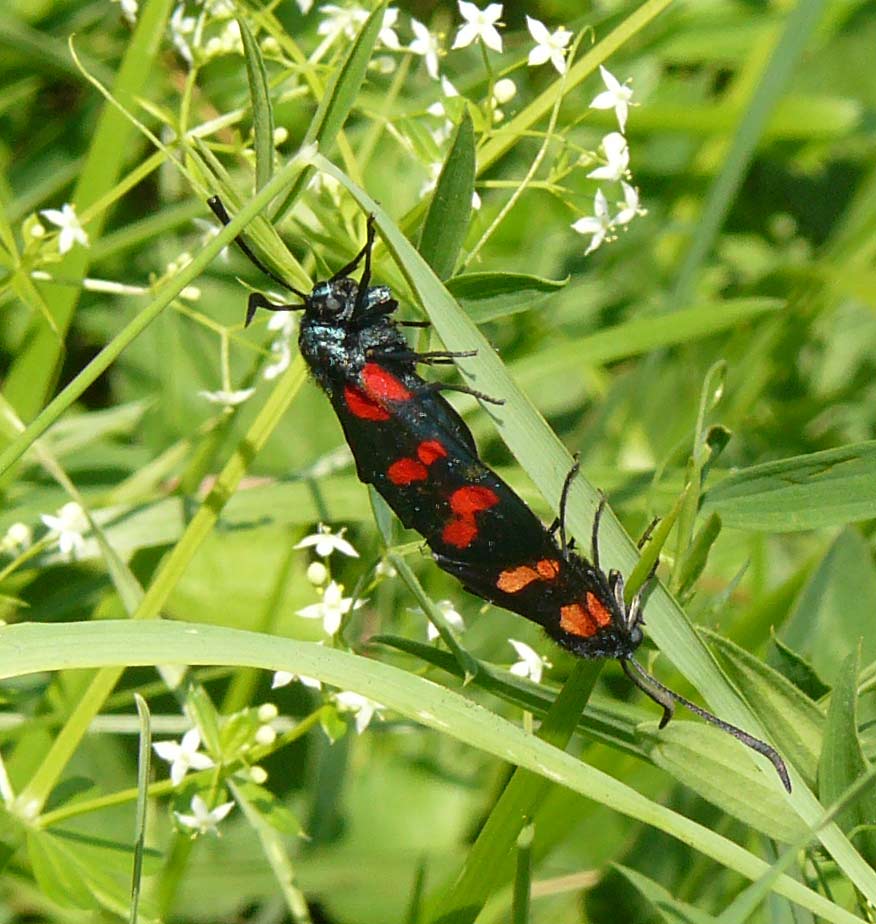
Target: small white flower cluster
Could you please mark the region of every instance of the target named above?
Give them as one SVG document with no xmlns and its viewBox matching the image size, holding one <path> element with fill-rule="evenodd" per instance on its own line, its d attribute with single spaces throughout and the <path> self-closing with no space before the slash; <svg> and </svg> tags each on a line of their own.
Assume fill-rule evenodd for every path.
<svg viewBox="0 0 876 924">
<path fill-rule="evenodd" d="M 638 215 L 644 215 L 646 211 L 639 206 L 639 190 L 630 183 L 629 161 L 630 157 L 628 142 L 624 134 L 633 92 L 626 83 L 622 84 L 604 67 L 599 66 L 605 89 L 590 102 L 590 108 L 601 110 L 614 109 L 620 130 L 604 136 L 600 146 L 603 157 L 602 163 L 587 174 L 589 178 L 620 184 L 623 199 L 616 203 L 616 209 L 613 214 L 607 198 L 601 187 L 597 188 L 594 198 L 594 215 L 582 217 L 572 224 L 572 228 L 579 233 L 592 236 L 584 255 L 592 253 L 604 242 L 615 239 L 618 229 L 627 225 Z"/>
<path fill-rule="evenodd" d="M 239 26 L 235 18 L 235 6 L 232 0 L 205 0 L 197 5 L 199 9 L 198 16 L 188 15 L 187 3 L 183 0 L 175 8 L 169 20 L 168 29 L 171 41 L 178 53 L 190 67 L 203 64 L 217 57 L 232 54 L 244 54 Z M 214 33 L 204 40 L 208 29 Z"/>
</svg>

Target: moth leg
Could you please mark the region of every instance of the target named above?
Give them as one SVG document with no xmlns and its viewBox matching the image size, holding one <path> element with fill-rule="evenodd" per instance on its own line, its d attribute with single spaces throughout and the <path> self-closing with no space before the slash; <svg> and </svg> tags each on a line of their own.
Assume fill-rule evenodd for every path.
<svg viewBox="0 0 876 924">
<path fill-rule="evenodd" d="M 380 360 L 395 360 L 433 365 L 444 364 L 451 364 L 455 358 L 468 358 L 476 355 L 477 351 L 440 351 L 418 352 L 410 350 L 381 351 L 375 350 L 368 350 L 368 357 Z"/>
<path fill-rule="evenodd" d="M 422 394 L 433 393 L 443 391 L 452 391 L 465 394 L 468 394 L 485 402 L 497 405 L 505 405 L 505 400 L 491 397 L 480 391 L 473 389 L 468 386 L 441 382 L 429 382 L 414 391 L 414 394 Z"/>
</svg>

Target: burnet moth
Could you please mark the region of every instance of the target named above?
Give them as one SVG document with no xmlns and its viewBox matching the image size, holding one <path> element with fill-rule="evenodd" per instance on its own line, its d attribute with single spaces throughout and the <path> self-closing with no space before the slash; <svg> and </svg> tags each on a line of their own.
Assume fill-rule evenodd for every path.
<svg viewBox="0 0 876 924">
<path fill-rule="evenodd" d="M 792 789 L 785 763 L 774 748 L 673 692 L 645 670 L 633 656 L 642 640 L 642 589 L 626 604 L 622 574 L 602 571 L 599 560 L 598 535 L 602 503 L 594 519 L 589 559 L 576 551 L 565 527 L 566 501 L 577 463 L 565 479 L 557 522 L 547 528 L 520 497 L 480 459 L 470 428 L 439 392 L 449 390 L 466 392 L 488 402 L 494 400 L 465 386 L 425 381 L 416 371 L 417 365 L 447 363 L 472 353 L 413 352 L 392 316 L 398 307 L 388 286 L 371 285 L 371 255 L 375 237 L 373 216 L 368 219 L 366 243 L 352 261 L 307 293 L 292 287 L 264 265 L 240 236 L 236 242 L 256 267 L 301 300 L 291 304 L 274 304 L 258 292 L 249 295 L 246 319 L 248 324 L 258 309 L 302 312 L 298 346 L 311 372 L 331 402 L 351 448 L 360 481 L 374 485 L 405 526 L 423 535 L 438 566 L 458 579 L 467 591 L 541 625 L 557 643 L 582 658 L 616 658 L 631 681 L 663 709 L 660 729 L 670 720 L 678 703 L 770 760 L 788 792 Z M 231 219 L 216 196 L 207 203 L 223 225 Z M 350 275 L 362 264 L 363 270 L 358 283 Z"/>
</svg>

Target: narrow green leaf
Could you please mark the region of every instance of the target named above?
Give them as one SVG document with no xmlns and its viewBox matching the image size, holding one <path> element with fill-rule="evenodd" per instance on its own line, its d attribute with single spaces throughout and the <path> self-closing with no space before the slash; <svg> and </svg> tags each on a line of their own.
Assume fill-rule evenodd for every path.
<svg viewBox="0 0 876 924">
<path fill-rule="evenodd" d="M 130 910 L 128 919 L 131 924 L 137 924 L 139 909 L 145 842 L 152 743 L 150 714 L 147 702 L 139 693 L 135 693 L 134 697 L 140 723 L 140 732 L 138 749 L 137 800 L 135 831 L 134 861 L 133 866 Z"/>
<path fill-rule="evenodd" d="M 50 900 L 64 908 L 74 908 L 86 910 L 97 910 L 99 906 L 75 865 L 71 863 L 68 852 L 59 846 L 53 835 L 48 832 L 35 830 L 28 833 L 27 840 L 28 856 L 35 879 L 42 893 Z"/>
<path fill-rule="evenodd" d="M 876 492 L 872 489 L 876 479 L 876 440 L 766 463 L 734 472 L 704 494 L 702 513 L 719 512 L 726 527 L 773 532 L 795 531 L 843 524 L 876 517 Z"/>
<path fill-rule="evenodd" d="M 516 313 L 535 309 L 552 293 L 564 287 L 568 282 L 570 277 L 560 280 L 556 280 L 520 273 L 485 272 L 460 274 L 447 280 L 447 288 L 460 302 L 468 315 L 475 324 L 480 324 Z"/>
<path fill-rule="evenodd" d="M 700 630 L 709 643 L 730 679 L 738 688 L 769 734 L 769 738 L 786 761 L 792 763 L 810 780 L 815 780 L 818 757 L 820 752 L 824 717 L 816 705 L 788 680 L 772 668 L 723 637 L 706 630 Z"/>
<path fill-rule="evenodd" d="M 681 562 L 678 572 L 676 591 L 682 598 L 689 592 L 704 570 L 712 546 L 717 539 L 721 529 L 721 517 L 713 512 L 696 533 Z"/>
<path fill-rule="evenodd" d="M 677 899 L 663 886 L 635 870 L 620 864 L 612 864 L 619 871 L 647 901 L 666 924 L 715 924 L 716 919 L 695 907 Z"/>
<path fill-rule="evenodd" d="M 274 122 L 267 73 L 259 45 L 250 30 L 245 17 L 239 16 L 235 19 L 239 25 L 242 39 L 253 118 L 254 147 L 256 159 L 255 182 L 255 191 L 261 189 L 271 178 L 273 171 L 274 145 Z"/>
<path fill-rule="evenodd" d="M 456 129 L 435 187 L 423 225 L 418 250 L 440 279 L 444 280 L 452 275 L 468 230 L 472 209 L 472 201 L 476 168 L 474 130 L 470 114 L 466 108 Z"/>
<path fill-rule="evenodd" d="M 824 804 L 831 805 L 858 779 L 871 770 L 864 756 L 858 732 L 857 703 L 857 689 L 860 664 L 860 648 L 856 648 L 847 657 L 833 690 L 828 709 L 823 742 L 818 771 L 819 795 Z M 848 832 L 860 826 L 872 826 L 876 817 L 876 792 L 870 787 L 859 795 L 858 799 L 841 812 L 838 820 L 841 827 Z M 876 832 L 866 828 L 857 833 L 855 840 L 864 856 L 872 863 L 876 862 Z"/>
<path fill-rule="evenodd" d="M 830 692 L 830 686 L 824 683 L 813 666 L 777 636 L 774 631 L 771 631 L 772 648 L 767 658 L 767 663 L 777 670 L 813 701 L 817 701 Z"/>
</svg>

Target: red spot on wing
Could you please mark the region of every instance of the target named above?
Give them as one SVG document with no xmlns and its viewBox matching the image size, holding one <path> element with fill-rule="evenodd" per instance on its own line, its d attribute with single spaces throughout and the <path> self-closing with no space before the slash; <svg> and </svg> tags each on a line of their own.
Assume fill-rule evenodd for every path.
<svg viewBox="0 0 876 924">
<path fill-rule="evenodd" d="M 478 531 L 475 514 L 499 504 L 499 496 L 491 488 L 475 485 L 468 485 L 455 490 L 451 496 L 449 502 L 454 515 L 450 522 L 446 524 L 442 532 L 443 542 L 461 549 L 466 548 L 476 538 Z"/>
<path fill-rule="evenodd" d="M 460 549 L 468 547 L 477 535 L 478 530 L 473 515 L 469 518 L 461 518 L 453 520 L 444 527 L 442 534 L 442 538 L 445 543 Z"/>
<path fill-rule="evenodd" d="M 428 466 L 432 464 L 440 458 L 446 457 L 448 453 L 445 447 L 437 440 L 428 440 L 420 443 L 417 449 L 417 455 L 421 462 Z"/>
<path fill-rule="evenodd" d="M 450 498 L 450 507 L 453 512 L 462 516 L 468 516 L 494 506 L 499 503 L 499 497 L 491 488 L 475 485 L 468 485 L 454 491 Z"/>
<path fill-rule="evenodd" d="M 608 609 L 594 593 L 588 591 L 586 595 L 586 602 L 587 608 L 592 617 L 601 628 L 610 625 L 612 621 L 611 614 Z"/>
<path fill-rule="evenodd" d="M 414 482 L 426 480 L 428 476 L 428 471 L 425 465 L 419 461 L 411 458 L 406 457 L 393 462 L 389 467 L 387 471 L 387 475 L 391 482 L 397 485 L 408 485 Z"/>
<path fill-rule="evenodd" d="M 366 391 L 371 398 L 379 401 L 384 400 L 405 401 L 411 398 L 412 394 L 397 377 L 378 364 L 373 362 L 364 364 L 361 376 Z"/>
<path fill-rule="evenodd" d="M 344 391 L 344 399 L 347 407 L 354 416 L 362 419 L 376 421 L 384 421 L 390 419 L 390 415 L 388 411 L 363 392 L 351 385 L 346 385 Z"/>
<path fill-rule="evenodd" d="M 560 612 L 561 616 L 560 625 L 563 630 L 572 635 L 587 638 L 596 634 L 598 630 L 597 624 L 585 607 L 576 602 L 561 607 Z"/>
</svg>

